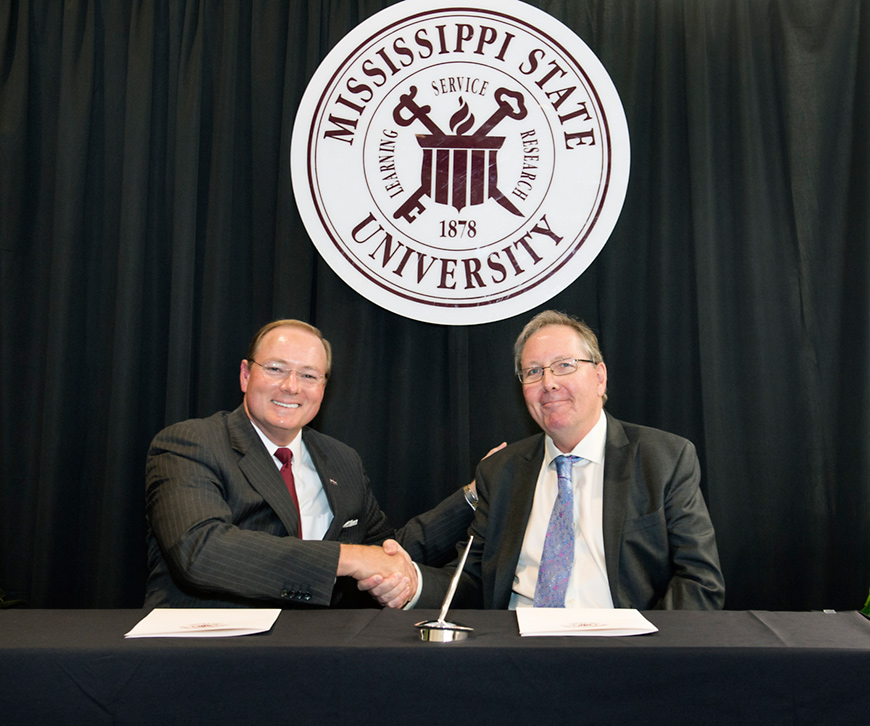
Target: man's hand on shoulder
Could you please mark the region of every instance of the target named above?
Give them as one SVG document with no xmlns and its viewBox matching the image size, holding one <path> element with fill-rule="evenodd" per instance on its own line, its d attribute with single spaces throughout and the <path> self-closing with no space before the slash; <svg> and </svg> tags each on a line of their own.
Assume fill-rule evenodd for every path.
<svg viewBox="0 0 870 726">
<path fill-rule="evenodd" d="M 464 487 L 466 499 L 473 508 L 476 509 L 478 498 L 476 483 L 476 480 L 473 479 L 469 484 Z M 503 449 L 507 446 L 507 442 L 504 442 L 489 450 L 482 460 L 487 458 L 494 453 Z"/>
</svg>

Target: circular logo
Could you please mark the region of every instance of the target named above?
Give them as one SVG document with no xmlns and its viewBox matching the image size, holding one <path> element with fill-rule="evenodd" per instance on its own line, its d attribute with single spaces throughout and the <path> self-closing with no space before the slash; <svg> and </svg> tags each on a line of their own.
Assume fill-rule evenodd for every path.
<svg viewBox="0 0 870 726">
<path fill-rule="evenodd" d="M 542 303 L 572 283 L 597 256 L 614 228 L 625 197 L 629 170 L 629 135 L 620 99 L 602 64 L 576 35 L 552 17 L 524 3 L 511 0 L 479 0 L 453 7 L 414 0 L 406 0 L 373 16 L 350 32 L 329 54 L 310 81 L 297 113 L 291 145 L 291 169 L 295 198 L 305 226 L 322 257 L 343 280 L 369 300 L 397 314 L 425 322 L 459 325 L 485 323 L 516 315 Z"/>
</svg>

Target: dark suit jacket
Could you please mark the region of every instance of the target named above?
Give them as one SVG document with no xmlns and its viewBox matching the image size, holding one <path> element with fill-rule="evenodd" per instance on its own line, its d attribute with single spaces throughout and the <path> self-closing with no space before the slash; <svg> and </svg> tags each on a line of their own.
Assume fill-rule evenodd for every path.
<svg viewBox="0 0 870 726">
<path fill-rule="evenodd" d="M 663 431 L 621 422 L 607 414 L 607 437 L 605 447 L 603 504 L 603 530 L 606 567 L 614 606 L 642 609 L 717 609 L 723 606 L 724 588 L 713 527 L 699 486 L 700 470 L 694 447 L 689 441 Z M 544 452 L 544 434 L 538 434 L 509 446 L 479 463 L 476 478 L 480 502 L 469 533 L 475 537 L 452 607 L 507 609 Z M 454 569 L 423 568 L 423 589 L 417 607 L 439 607 Z"/>
<path fill-rule="evenodd" d="M 326 605 L 356 606 L 375 603 L 367 594 L 360 594 L 352 578 L 336 578 L 340 544 L 378 544 L 391 537 L 397 539 L 417 563 L 442 564 L 450 561 L 474 514 L 460 490 L 426 514 L 414 519 L 399 531 L 393 529 L 376 501 L 358 453 L 336 440 L 306 427 L 301 433 L 324 487 L 334 518 L 323 541 L 301 540 L 287 532 L 297 530 L 298 517 L 282 477 L 241 406 L 234 411 L 174 424 L 155 436 L 146 464 L 146 506 L 149 573 L 145 607 L 201 607 Z"/>
</svg>

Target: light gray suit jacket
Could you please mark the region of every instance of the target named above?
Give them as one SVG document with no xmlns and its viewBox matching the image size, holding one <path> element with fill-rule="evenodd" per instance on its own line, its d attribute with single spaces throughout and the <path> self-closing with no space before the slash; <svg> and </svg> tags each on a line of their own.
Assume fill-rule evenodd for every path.
<svg viewBox="0 0 870 726">
<path fill-rule="evenodd" d="M 725 592 L 713 527 L 700 488 L 700 469 L 694 447 L 688 440 L 659 430 L 621 422 L 608 414 L 604 465 L 603 528 L 606 570 L 615 608 L 660 609 L 721 609 Z M 544 434 L 539 434 L 511 445 L 481 461 L 476 474 L 479 505 L 469 533 L 475 537 L 452 607 L 503 609 L 508 608 L 516 568 L 544 455 Z M 453 572 L 453 568 L 423 568 L 423 589 L 417 607 L 439 607 Z"/>
<path fill-rule="evenodd" d="M 378 544 L 391 537 L 397 539 L 416 562 L 434 564 L 448 563 L 474 515 L 460 489 L 432 510 L 395 532 L 377 503 L 358 453 L 331 437 L 305 427 L 302 436 L 325 490 L 334 518 L 323 541 L 301 540 L 287 532 L 297 532 L 298 516 L 282 477 L 241 406 L 234 411 L 177 423 L 160 432 L 151 444 L 146 465 L 146 533 L 149 571 L 145 607 L 346 606 L 374 605 L 369 595 L 359 593 L 352 578 L 336 578 L 340 544 Z"/>
</svg>

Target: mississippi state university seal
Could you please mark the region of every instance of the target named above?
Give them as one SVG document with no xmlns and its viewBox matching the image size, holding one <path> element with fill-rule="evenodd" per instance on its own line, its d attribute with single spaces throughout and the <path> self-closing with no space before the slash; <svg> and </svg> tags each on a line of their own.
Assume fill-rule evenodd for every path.
<svg viewBox="0 0 870 726">
<path fill-rule="evenodd" d="M 297 113 L 291 145 L 291 173 L 297 205 L 309 235 L 324 259 L 345 282 L 371 301 L 398 314 L 425 322 L 460 325 L 488 322 L 519 314 L 544 302 L 573 282 L 597 256 L 613 229 L 624 201 L 629 171 L 629 137 L 622 105 L 608 74 L 589 48 L 571 30 L 545 13 L 515 0 L 479 0 L 458 5 L 407 0 L 372 16 L 346 36 L 327 56 L 309 83 Z"/>
</svg>

